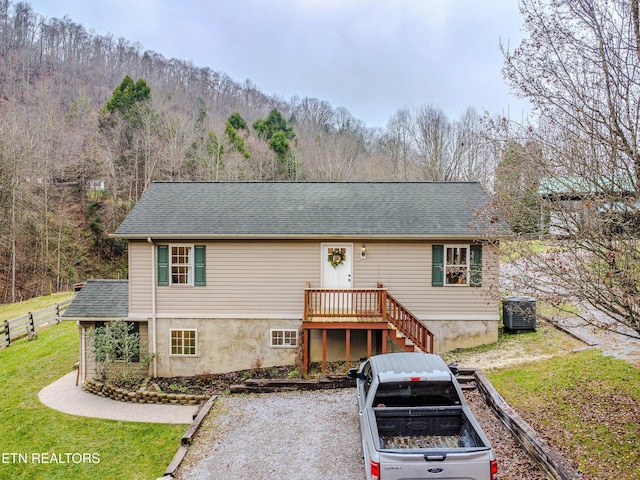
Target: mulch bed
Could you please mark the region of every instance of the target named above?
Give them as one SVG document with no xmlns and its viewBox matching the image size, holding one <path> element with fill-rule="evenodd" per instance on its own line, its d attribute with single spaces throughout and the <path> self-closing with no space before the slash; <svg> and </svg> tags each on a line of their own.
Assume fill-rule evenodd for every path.
<svg viewBox="0 0 640 480">
<path fill-rule="evenodd" d="M 237 385 L 251 379 L 303 379 L 294 366 L 279 366 L 267 368 L 259 368 L 221 374 L 214 374 L 210 372 L 204 372 L 194 376 L 160 377 L 152 378 L 148 383 L 148 389 L 156 389 L 165 393 L 177 393 L 211 395 L 229 393 L 232 385 Z M 326 374 L 346 376 L 344 362 L 327 364 Z M 308 378 L 317 378 L 320 374 L 320 364 L 311 364 Z"/>
</svg>

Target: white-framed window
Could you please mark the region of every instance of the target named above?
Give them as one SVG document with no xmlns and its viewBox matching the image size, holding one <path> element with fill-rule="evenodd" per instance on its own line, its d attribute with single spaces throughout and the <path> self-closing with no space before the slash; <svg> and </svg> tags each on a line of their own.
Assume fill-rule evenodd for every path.
<svg viewBox="0 0 640 480">
<path fill-rule="evenodd" d="M 270 347 L 280 347 L 291 348 L 297 346 L 298 342 L 298 329 L 270 329 Z"/>
<path fill-rule="evenodd" d="M 200 245 L 180 244 L 166 245 L 161 244 L 157 246 L 157 286 L 206 286 L 206 245 Z"/>
<path fill-rule="evenodd" d="M 432 245 L 432 281 L 431 286 L 435 287 L 452 286 L 461 286 L 482 287 L 482 244 L 476 243 L 470 244 L 453 244 L 449 245 L 435 244 Z"/>
<path fill-rule="evenodd" d="M 171 285 L 193 285 L 193 274 L 194 264 L 193 245 L 170 245 L 170 273 Z"/>
<path fill-rule="evenodd" d="M 445 285 L 456 285 L 465 286 L 469 285 L 470 258 L 468 245 L 445 245 L 445 258 L 444 271 Z"/>
<path fill-rule="evenodd" d="M 197 329 L 170 329 L 170 355 L 175 356 L 197 356 Z"/>
</svg>

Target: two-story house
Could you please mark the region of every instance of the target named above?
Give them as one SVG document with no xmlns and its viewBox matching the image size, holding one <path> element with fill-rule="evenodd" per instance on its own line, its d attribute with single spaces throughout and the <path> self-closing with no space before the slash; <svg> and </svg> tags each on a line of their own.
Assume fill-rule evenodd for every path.
<svg viewBox="0 0 640 480">
<path fill-rule="evenodd" d="M 310 362 L 354 360 L 392 348 L 438 352 L 497 341 L 499 312 L 497 239 L 507 231 L 504 223 L 489 208 L 489 200 L 477 182 L 160 182 L 152 184 L 112 236 L 128 241 L 129 277 L 126 281 L 88 280 L 64 316 L 79 321 L 81 329 L 81 365 L 83 378 L 93 373 L 90 350 L 85 333 L 96 323 L 122 318 L 134 324 L 153 356 L 152 376 L 194 375 L 206 371 L 221 373 L 250 368 L 258 364 L 265 366 L 294 364 L 298 355 L 306 369 Z"/>
</svg>

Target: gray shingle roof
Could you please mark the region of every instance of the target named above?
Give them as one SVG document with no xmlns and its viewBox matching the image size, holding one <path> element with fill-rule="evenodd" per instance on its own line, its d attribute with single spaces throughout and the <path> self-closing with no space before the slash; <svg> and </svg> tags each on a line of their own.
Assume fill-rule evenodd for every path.
<svg viewBox="0 0 640 480">
<path fill-rule="evenodd" d="M 94 279 L 86 281 L 83 287 L 77 294 L 62 316 L 66 318 L 89 318 L 93 317 L 102 318 L 126 318 L 128 315 L 128 280 L 115 280 Z"/>
<path fill-rule="evenodd" d="M 258 238 L 385 237 L 477 237 L 480 231 L 486 236 L 489 228 L 504 227 L 503 223 L 489 224 L 479 212 L 487 205 L 488 199 L 478 183 L 472 182 L 158 182 L 151 185 L 112 236 L 122 238 Z"/>
</svg>

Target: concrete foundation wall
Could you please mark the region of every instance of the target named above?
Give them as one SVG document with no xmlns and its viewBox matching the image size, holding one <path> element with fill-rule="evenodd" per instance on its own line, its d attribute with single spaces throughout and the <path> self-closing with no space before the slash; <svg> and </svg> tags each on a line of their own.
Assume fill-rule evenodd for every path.
<svg viewBox="0 0 640 480">
<path fill-rule="evenodd" d="M 425 322 L 430 330 L 434 333 L 435 337 L 434 353 L 441 353 L 460 348 L 466 348 L 496 342 L 498 339 L 498 319 L 492 320 L 485 320 L 467 321 L 462 319 L 458 320 L 434 321 Z"/>
<path fill-rule="evenodd" d="M 225 373 L 253 368 L 259 365 L 265 367 L 284 365 L 295 365 L 299 352 L 299 348 L 270 346 L 271 329 L 300 329 L 302 320 L 243 319 L 157 319 L 156 375 L 162 377 L 189 376 L 208 371 L 212 373 Z M 497 341 L 498 321 L 467 321 L 459 320 L 427 321 L 427 327 L 436 334 L 435 353 L 441 353 L 458 348 L 469 347 Z M 197 333 L 197 352 L 195 356 L 177 356 L 170 353 L 170 329 L 195 329 Z M 327 362 L 345 361 L 346 331 L 327 329 Z M 356 361 L 367 357 L 367 330 L 350 330 L 350 361 Z M 311 330 L 310 335 L 310 362 L 322 362 L 322 330 Z M 82 378 L 94 378 L 96 373 L 90 343 L 86 337 Z M 141 344 L 150 344 L 152 337 L 152 321 L 140 323 Z M 373 331 L 372 336 L 372 354 L 382 353 L 382 331 Z M 387 351 L 400 350 L 399 346 L 389 338 L 387 342 Z M 94 326 L 94 322 L 82 322 L 81 327 L 88 329 Z M 149 369 L 152 375 L 153 362 Z"/>
<path fill-rule="evenodd" d="M 162 377 L 185 376 L 193 375 L 207 371 L 214 373 L 224 373 L 253 368 L 259 365 L 265 367 L 295 364 L 297 349 L 293 347 L 270 347 L 271 329 L 300 329 L 301 320 L 247 319 L 157 319 L 157 347 L 156 351 L 157 375 Z M 197 351 L 195 356 L 178 356 L 170 354 L 170 329 L 195 329 L 197 333 Z"/>
</svg>

